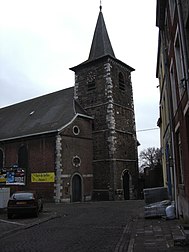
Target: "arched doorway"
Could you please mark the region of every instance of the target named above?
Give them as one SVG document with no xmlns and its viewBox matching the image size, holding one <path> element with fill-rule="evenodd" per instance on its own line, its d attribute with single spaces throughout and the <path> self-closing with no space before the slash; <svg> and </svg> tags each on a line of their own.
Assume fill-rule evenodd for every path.
<svg viewBox="0 0 189 252">
<path fill-rule="evenodd" d="M 77 202 L 82 201 L 82 188 L 81 177 L 77 174 L 73 176 L 72 181 L 72 202 Z"/>
<path fill-rule="evenodd" d="M 129 200 L 130 198 L 130 177 L 129 172 L 127 169 L 123 174 L 123 184 L 124 198 L 125 200 Z"/>
</svg>

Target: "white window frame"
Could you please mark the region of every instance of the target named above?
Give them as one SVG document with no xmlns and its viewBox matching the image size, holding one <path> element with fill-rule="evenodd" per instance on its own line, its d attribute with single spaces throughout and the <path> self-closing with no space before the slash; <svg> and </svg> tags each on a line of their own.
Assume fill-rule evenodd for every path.
<svg viewBox="0 0 189 252">
<path fill-rule="evenodd" d="M 172 101 L 173 112 L 175 115 L 177 108 L 177 102 L 176 89 L 175 76 L 175 72 L 173 64 L 173 59 L 171 59 L 170 70 L 169 68 L 170 76 L 171 87 Z"/>
<path fill-rule="evenodd" d="M 174 16 L 175 12 L 176 3 L 175 0 L 169 0 L 169 7 L 171 19 L 172 23 L 173 23 Z"/>
</svg>

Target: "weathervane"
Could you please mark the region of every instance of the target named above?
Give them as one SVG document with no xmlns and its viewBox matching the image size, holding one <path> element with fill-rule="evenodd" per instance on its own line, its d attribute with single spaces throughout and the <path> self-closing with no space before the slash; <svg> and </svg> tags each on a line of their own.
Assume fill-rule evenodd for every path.
<svg viewBox="0 0 189 252">
<path fill-rule="evenodd" d="M 100 0 L 100 12 L 102 9 L 102 1 Z"/>
</svg>

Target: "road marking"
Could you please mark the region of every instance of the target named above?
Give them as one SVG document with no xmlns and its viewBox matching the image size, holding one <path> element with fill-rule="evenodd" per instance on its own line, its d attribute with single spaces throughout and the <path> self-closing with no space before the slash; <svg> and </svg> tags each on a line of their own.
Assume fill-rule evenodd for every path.
<svg viewBox="0 0 189 252">
<path fill-rule="evenodd" d="M 10 224 L 19 225 L 24 226 L 27 225 L 22 223 L 9 221 L 6 220 L 0 219 L 0 222 L 2 222 Z"/>
</svg>

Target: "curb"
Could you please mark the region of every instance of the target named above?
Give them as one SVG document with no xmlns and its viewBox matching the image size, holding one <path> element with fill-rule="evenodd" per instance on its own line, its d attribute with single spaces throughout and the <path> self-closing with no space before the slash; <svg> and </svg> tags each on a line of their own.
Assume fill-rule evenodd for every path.
<svg viewBox="0 0 189 252">
<path fill-rule="evenodd" d="M 129 250 L 131 245 L 131 237 L 132 229 L 133 219 L 130 219 L 124 229 L 120 239 L 117 244 L 115 248 L 114 252 L 122 252 L 127 251 L 131 251 L 133 250 Z"/>
</svg>

